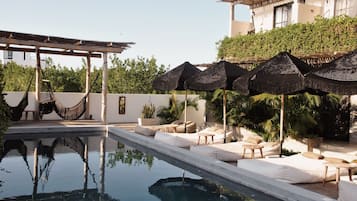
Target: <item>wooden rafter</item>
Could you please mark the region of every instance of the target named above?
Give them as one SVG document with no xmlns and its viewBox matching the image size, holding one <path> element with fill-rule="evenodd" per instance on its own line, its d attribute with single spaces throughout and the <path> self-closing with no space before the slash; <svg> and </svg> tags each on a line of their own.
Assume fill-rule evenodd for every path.
<svg viewBox="0 0 357 201">
<path fill-rule="evenodd" d="M 83 51 L 97 53 L 104 53 L 102 52 L 111 53 L 120 53 L 135 43 L 129 42 L 111 42 L 97 41 L 83 40 L 68 38 L 64 38 L 60 37 L 30 34 L 14 32 L 4 31 L 0 31 L 0 44 L 3 44 L 7 46 L 11 45 L 15 45 L 28 46 L 39 48 L 50 48 L 68 50 L 73 53 L 78 54 L 79 53 L 75 51 Z"/>
</svg>

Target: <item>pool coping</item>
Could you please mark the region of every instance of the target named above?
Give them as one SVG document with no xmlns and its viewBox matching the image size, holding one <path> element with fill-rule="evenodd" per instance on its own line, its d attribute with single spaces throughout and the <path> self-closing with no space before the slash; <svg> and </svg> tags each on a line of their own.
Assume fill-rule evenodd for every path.
<svg viewBox="0 0 357 201">
<path fill-rule="evenodd" d="M 182 163 L 195 168 L 202 173 L 209 174 L 219 180 L 223 180 L 231 183 L 245 186 L 282 200 L 295 201 L 336 201 L 335 199 L 286 183 L 274 180 L 265 176 L 248 171 L 209 157 L 200 155 L 193 154 L 189 150 L 168 145 L 148 137 L 133 133 L 129 131 L 112 126 L 100 125 L 75 125 L 67 126 L 61 125 L 59 126 L 44 126 L 10 127 L 5 134 L 6 138 L 15 138 L 24 134 L 31 134 L 32 137 L 48 137 L 49 134 L 59 134 L 62 136 L 69 136 L 74 132 L 89 136 L 103 132 L 112 138 L 125 141 L 131 143 L 128 145 L 138 145 L 159 154 L 173 164 L 177 165 Z"/>
<path fill-rule="evenodd" d="M 118 128 L 108 127 L 108 136 L 116 138 L 123 139 L 132 143 L 137 144 L 153 151 L 170 157 L 180 163 L 188 164 L 212 175 L 218 178 L 223 178 L 233 183 L 246 186 L 282 200 L 295 201 L 337 201 L 334 199 L 296 186 L 290 184 L 274 180 L 268 177 L 236 167 L 221 161 L 205 156 L 193 154 L 188 150 L 168 145 L 148 137 L 137 134 Z"/>
</svg>

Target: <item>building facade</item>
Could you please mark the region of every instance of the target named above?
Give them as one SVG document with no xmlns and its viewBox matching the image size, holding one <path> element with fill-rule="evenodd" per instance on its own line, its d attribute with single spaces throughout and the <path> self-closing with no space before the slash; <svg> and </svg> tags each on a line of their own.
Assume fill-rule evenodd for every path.
<svg viewBox="0 0 357 201">
<path fill-rule="evenodd" d="M 5 65 L 10 62 L 14 62 L 19 65 L 23 66 L 34 67 L 37 65 L 36 59 L 33 58 L 31 54 L 33 53 L 26 52 L 10 51 L 4 50 L 3 53 L 3 64 L 5 64 Z M 44 67 L 46 66 L 46 59 L 41 59 L 41 66 Z"/>
<path fill-rule="evenodd" d="M 255 33 L 262 32 L 296 23 L 304 23 L 313 22 L 316 16 L 320 16 L 328 18 L 341 15 L 347 15 L 353 17 L 357 16 L 357 0 L 221 0 L 230 3 L 230 36 L 243 35 L 247 34 L 251 32 Z M 235 5 L 238 4 L 249 5 L 251 12 L 251 22 L 242 22 L 234 19 L 235 13 Z"/>
</svg>

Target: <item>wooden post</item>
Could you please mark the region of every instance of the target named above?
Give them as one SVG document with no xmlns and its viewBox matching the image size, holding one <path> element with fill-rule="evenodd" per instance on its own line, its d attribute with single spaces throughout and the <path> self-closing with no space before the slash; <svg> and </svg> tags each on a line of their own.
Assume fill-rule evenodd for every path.
<svg viewBox="0 0 357 201">
<path fill-rule="evenodd" d="M 35 200 L 37 195 L 38 179 L 38 143 L 39 142 L 35 141 L 35 144 L 33 152 L 34 161 L 33 166 L 33 191 L 32 196 L 33 200 Z"/>
<path fill-rule="evenodd" d="M 91 61 L 90 52 L 88 52 L 87 58 L 87 62 L 86 79 L 86 89 L 85 93 L 88 94 L 86 100 L 86 104 L 85 119 L 90 119 L 90 98 L 89 94 L 91 86 L 91 79 L 90 81 L 91 75 Z"/>
<path fill-rule="evenodd" d="M 100 171 L 100 175 L 99 179 L 100 181 L 99 192 L 100 194 L 104 194 L 105 190 L 105 181 L 104 183 L 105 175 L 105 146 L 106 138 L 107 137 L 103 136 L 100 141 Z"/>
<path fill-rule="evenodd" d="M 89 171 L 88 162 L 89 164 L 88 157 L 88 137 L 85 137 L 84 140 L 84 145 L 85 143 L 84 150 L 84 165 L 83 169 L 84 173 L 84 181 L 83 188 L 86 193 L 88 186 L 88 169 Z"/>
<path fill-rule="evenodd" d="M 232 2 L 230 4 L 230 19 L 229 24 L 230 22 L 229 27 L 229 37 L 232 37 L 233 35 L 233 25 L 235 17 L 235 4 L 236 3 Z"/>
<path fill-rule="evenodd" d="M 37 64 L 36 69 L 36 75 L 35 92 L 35 115 L 34 119 L 37 120 L 39 120 L 40 119 L 39 114 L 39 106 L 41 99 L 41 83 L 42 85 L 41 79 L 42 81 L 41 74 L 41 67 L 40 52 L 39 48 L 36 48 L 36 60 Z"/>
<path fill-rule="evenodd" d="M 103 54 L 103 67 L 102 72 L 103 70 L 102 91 L 102 103 L 101 118 L 102 124 L 106 125 L 107 123 L 107 78 L 108 80 L 107 70 L 108 66 L 107 61 L 107 54 L 105 51 Z"/>
<path fill-rule="evenodd" d="M 185 103 L 184 108 L 185 112 L 184 115 L 184 119 L 185 133 L 187 132 L 187 124 L 186 126 L 187 122 L 187 97 L 188 93 L 186 88 L 185 93 L 185 101 L 184 105 Z"/>
<path fill-rule="evenodd" d="M 280 132 L 279 136 L 280 142 L 280 157 L 282 154 L 282 147 L 284 139 L 284 130 L 283 132 L 284 124 L 284 100 L 285 96 L 283 95 L 281 95 L 281 103 L 280 118 Z"/>
<path fill-rule="evenodd" d="M 224 143 L 226 143 L 226 92 L 224 88 L 223 91 L 223 122 L 224 138 Z"/>
</svg>

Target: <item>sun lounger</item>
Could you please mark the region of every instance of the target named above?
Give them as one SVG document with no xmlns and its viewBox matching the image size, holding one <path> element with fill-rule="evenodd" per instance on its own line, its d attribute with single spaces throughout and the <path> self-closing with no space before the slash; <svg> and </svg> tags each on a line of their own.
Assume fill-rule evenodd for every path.
<svg viewBox="0 0 357 201">
<path fill-rule="evenodd" d="M 165 132 L 157 131 L 155 135 L 154 139 L 165 143 L 171 145 L 178 147 L 189 147 L 198 143 L 199 136 L 198 133 L 169 133 Z M 222 131 L 221 130 L 219 131 L 213 131 L 215 132 L 214 139 L 214 143 L 223 143 L 224 139 L 224 135 Z M 232 133 L 233 132 L 227 132 L 226 137 L 227 139 L 231 137 Z M 205 138 L 200 138 L 200 144 L 204 144 L 205 142 Z M 207 130 L 205 131 L 200 131 L 203 132 L 208 132 Z"/>
<path fill-rule="evenodd" d="M 190 151 L 203 155 L 204 155 L 223 161 L 238 161 L 236 160 L 242 159 L 243 153 L 243 145 L 248 143 L 241 141 L 239 142 L 233 142 L 222 144 L 213 144 L 196 146 L 192 146 L 190 147 Z M 275 155 L 279 154 L 280 149 L 280 145 L 279 143 L 269 142 L 261 142 L 263 143 L 258 144 L 263 146 L 262 152 L 264 157 L 266 156 Z M 261 152 L 258 151 L 254 152 L 255 159 L 256 158 L 260 157 L 260 153 Z M 249 154 L 250 157 L 250 152 L 246 152 L 246 158 Z"/>
<path fill-rule="evenodd" d="M 326 161 L 322 159 L 314 159 L 306 157 L 301 154 L 298 154 L 287 157 L 281 158 L 268 158 L 262 159 L 248 160 L 244 159 L 237 162 L 237 167 L 241 168 L 260 174 L 264 175 L 273 179 L 289 183 L 308 183 L 323 182 L 324 178 L 325 166 Z M 329 168 L 327 174 L 327 180 L 335 179 L 336 170 L 332 168 Z M 341 175 L 347 175 L 347 171 L 341 169 Z"/>
<path fill-rule="evenodd" d="M 339 182 L 338 193 L 338 201 L 349 201 L 354 200 L 356 199 L 357 183 L 357 178 L 355 177 L 354 176 L 352 182 L 351 180 L 350 182 L 348 177 L 342 178 L 341 176 L 341 181 Z"/>
<path fill-rule="evenodd" d="M 191 151 L 199 154 L 204 155 L 223 161 L 237 161 L 243 157 L 243 149 L 244 151 L 243 145 L 250 144 L 256 144 L 264 147 L 262 149 L 263 156 L 277 155 L 280 151 L 280 144 L 275 142 L 263 142 L 262 138 L 254 132 L 245 128 L 241 127 L 239 130 L 239 137 L 243 141 L 220 144 L 214 144 L 195 146 L 191 146 L 190 149 Z M 254 153 L 254 157 L 261 157 L 260 151 L 256 150 Z M 250 150 L 246 152 L 246 156 L 251 155 Z"/>
</svg>

